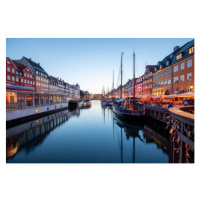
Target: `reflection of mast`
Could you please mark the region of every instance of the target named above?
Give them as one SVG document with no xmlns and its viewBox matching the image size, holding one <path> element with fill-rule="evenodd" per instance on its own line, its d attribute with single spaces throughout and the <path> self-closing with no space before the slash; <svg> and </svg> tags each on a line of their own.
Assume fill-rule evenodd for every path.
<svg viewBox="0 0 200 200">
<path fill-rule="evenodd" d="M 135 163 L 135 137 L 133 137 L 133 163 Z"/>
<path fill-rule="evenodd" d="M 123 51 L 121 54 L 121 91 L 120 98 L 122 98 L 122 76 L 123 78 L 122 74 L 123 76 L 122 71 L 122 63 L 123 55 Z"/>
<path fill-rule="evenodd" d="M 122 131 L 122 127 L 121 129 L 121 163 L 123 163 L 123 142 Z"/>
</svg>

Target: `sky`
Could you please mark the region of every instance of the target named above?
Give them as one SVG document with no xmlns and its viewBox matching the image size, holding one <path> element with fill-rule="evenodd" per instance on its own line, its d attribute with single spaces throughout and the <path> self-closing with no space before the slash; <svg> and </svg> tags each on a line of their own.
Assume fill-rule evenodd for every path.
<svg viewBox="0 0 200 200">
<path fill-rule="evenodd" d="M 166 56 L 173 52 L 173 48 L 176 46 L 181 46 L 194 38 L 6 38 L 6 56 L 14 60 L 16 59 L 20 59 L 24 56 L 31 59 L 37 63 L 39 63 L 49 75 L 60 78 L 70 84 L 79 84 L 81 90 L 88 91 L 93 94 L 102 93 L 103 85 L 106 91 L 106 92 L 112 88 L 113 76 L 113 69 L 114 71 L 114 87 L 116 88 L 120 83 L 120 73 L 121 52 L 124 52 L 123 61 L 123 84 L 133 77 L 133 50 L 135 51 L 136 77 L 143 75 L 145 68 L 145 63 L 148 65 L 155 65 Z"/>
</svg>

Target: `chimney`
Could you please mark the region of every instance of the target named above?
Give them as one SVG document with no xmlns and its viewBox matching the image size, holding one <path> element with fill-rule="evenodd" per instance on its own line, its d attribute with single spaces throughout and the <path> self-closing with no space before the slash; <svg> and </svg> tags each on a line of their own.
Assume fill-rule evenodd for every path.
<svg viewBox="0 0 200 200">
<path fill-rule="evenodd" d="M 28 59 L 33 60 L 31 58 Z"/>
<path fill-rule="evenodd" d="M 40 63 L 37 64 L 40 66 Z"/>
<path fill-rule="evenodd" d="M 174 51 L 178 50 L 180 47 L 179 46 L 175 46 L 174 49 Z"/>
</svg>

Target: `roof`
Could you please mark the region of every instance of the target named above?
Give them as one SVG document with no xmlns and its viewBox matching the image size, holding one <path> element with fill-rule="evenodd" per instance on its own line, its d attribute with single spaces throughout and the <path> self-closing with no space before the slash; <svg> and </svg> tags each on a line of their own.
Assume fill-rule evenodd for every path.
<svg viewBox="0 0 200 200">
<path fill-rule="evenodd" d="M 12 60 L 15 65 L 16 66 L 18 70 L 22 71 L 29 66 L 26 66 L 14 60 Z"/>
<path fill-rule="evenodd" d="M 34 68 L 42 72 L 47 74 L 48 75 L 46 71 L 39 65 L 40 64 L 33 61 L 32 60 L 25 57 L 24 57 Z"/>
<path fill-rule="evenodd" d="M 49 76 L 49 81 L 51 84 L 51 79 L 54 83 L 58 84 L 57 78 L 53 77 L 54 76 Z"/>
<path fill-rule="evenodd" d="M 156 65 L 146 65 L 146 69 L 147 67 L 150 71 L 151 73 Z"/>
<path fill-rule="evenodd" d="M 185 44 L 181 47 L 178 48 L 167 56 L 161 61 L 160 60 L 154 69 L 158 69 L 156 71 L 160 70 L 160 65 L 162 65 L 162 69 L 167 67 L 168 66 L 172 65 L 193 55 L 194 55 L 194 52 L 190 54 L 189 53 L 189 48 L 193 46 L 194 46 L 194 39 L 190 41 Z M 182 58 L 178 60 L 176 60 L 176 55 L 180 54 L 178 53 L 182 53 Z M 167 60 L 169 62 L 167 66 L 166 64 Z"/>
</svg>

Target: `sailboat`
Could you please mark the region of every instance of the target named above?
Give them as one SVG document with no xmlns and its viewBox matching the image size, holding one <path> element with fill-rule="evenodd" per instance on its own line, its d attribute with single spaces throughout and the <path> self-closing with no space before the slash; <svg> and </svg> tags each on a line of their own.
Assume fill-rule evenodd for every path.
<svg viewBox="0 0 200 200">
<path fill-rule="evenodd" d="M 133 97 L 131 98 L 126 98 L 128 99 L 122 98 L 122 65 L 123 57 L 123 53 L 122 51 L 121 58 L 121 98 L 117 100 L 114 101 L 116 102 L 113 106 L 113 110 L 116 115 L 117 113 L 117 115 L 127 119 L 142 119 L 145 114 L 145 112 L 144 105 L 139 103 L 135 97 L 135 54 L 133 51 L 133 83 L 134 81 L 133 88 Z"/>
</svg>

